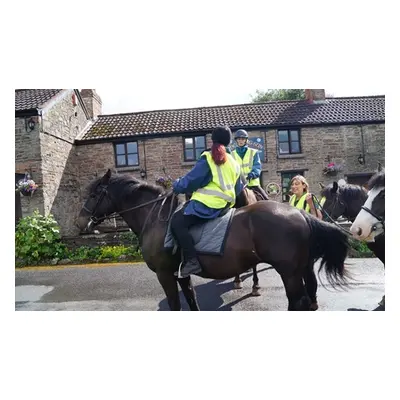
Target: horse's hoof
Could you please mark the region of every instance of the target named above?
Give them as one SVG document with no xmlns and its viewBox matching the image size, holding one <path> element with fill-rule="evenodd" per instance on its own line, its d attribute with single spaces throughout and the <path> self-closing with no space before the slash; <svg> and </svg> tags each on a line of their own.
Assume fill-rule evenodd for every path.
<svg viewBox="0 0 400 400">
<path fill-rule="evenodd" d="M 310 311 L 314 311 L 318 310 L 318 304 L 317 302 L 313 302 L 312 304 L 311 302 L 310 308 L 309 306 Z"/>
<path fill-rule="evenodd" d="M 234 289 L 242 289 L 243 287 L 242 283 L 240 282 L 234 282 Z"/>
<path fill-rule="evenodd" d="M 259 288 L 253 288 L 251 294 L 253 296 L 261 296 L 261 294 L 259 290 Z"/>
</svg>

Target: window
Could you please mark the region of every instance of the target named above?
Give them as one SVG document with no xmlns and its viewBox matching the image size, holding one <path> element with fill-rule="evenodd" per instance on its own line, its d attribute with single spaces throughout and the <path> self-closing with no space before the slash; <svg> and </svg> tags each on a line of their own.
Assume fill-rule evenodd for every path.
<svg viewBox="0 0 400 400">
<path fill-rule="evenodd" d="M 115 148 L 116 166 L 118 167 L 135 166 L 139 166 L 138 151 L 138 146 L 137 142 L 127 142 L 115 144 Z"/>
<path fill-rule="evenodd" d="M 299 130 L 278 130 L 278 137 L 279 153 L 280 155 L 297 154 L 301 154 L 300 139 L 300 134 Z"/>
<path fill-rule="evenodd" d="M 290 190 L 291 190 L 290 186 L 290 182 L 293 177 L 297 175 L 303 175 L 304 177 L 304 171 L 286 171 L 288 172 L 283 172 L 281 173 L 282 183 L 282 198 L 283 202 L 289 202 L 290 198 Z"/>
<path fill-rule="evenodd" d="M 187 161 L 195 161 L 199 159 L 201 155 L 205 150 L 205 136 L 197 136 L 193 137 L 190 137 L 184 138 L 184 160 Z"/>
</svg>

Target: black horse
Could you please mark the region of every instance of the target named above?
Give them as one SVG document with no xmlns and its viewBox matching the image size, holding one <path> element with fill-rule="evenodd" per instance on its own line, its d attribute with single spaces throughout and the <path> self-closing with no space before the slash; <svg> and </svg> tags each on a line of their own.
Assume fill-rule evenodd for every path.
<svg viewBox="0 0 400 400">
<path fill-rule="evenodd" d="M 288 310 L 311 310 L 310 304 L 316 301 L 316 285 L 309 280 L 315 275 L 313 267 L 315 261 L 321 259 L 319 271 L 324 270 L 328 280 L 334 287 L 347 284 L 348 275 L 344 264 L 349 248 L 348 237 L 338 227 L 319 220 L 289 205 L 270 201 L 261 201 L 235 211 L 226 240 L 223 256 L 199 255 L 199 260 L 202 266 L 202 273 L 197 275 L 205 278 L 222 280 L 231 278 L 246 271 L 261 262 L 269 263 L 280 275 L 283 282 L 288 300 Z M 179 199 L 170 192 L 166 193 L 162 188 L 126 175 L 112 177 L 109 169 L 103 177 L 94 181 L 89 189 L 90 194 L 79 215 L 77 222 L 78 227 L 82 229 L 90 229 L 104 218 L 118 212 L 139 239 L 144 260 L 150 269 L 156 273 L 157 277 L 165 292 L 171 310 L 181 310 L 177 281 L 179 283 L 191 310 L 199 310 L 190 277 L 181 279 L 176 278 L 174 274 L 178 269 L 180 262 L 180 251 L 172 254 L 164 249 L 164 239 L 171 214 L 178 205 Z"/>
<path fill-rule="evenodd" d="M 361 186 L 348 184 L 339 185 L 336 181 L 327 186 L 320 184 L 321 188 L 321 196 L 325 196 L 326 200 L 323 206 L 323 216 L 328 220 L 327 215 L 335 221 L 341 216 L 346 217 L 349 221 L 354 222 L 362 209 L 367 200 L 368 196 L 367 190 Z M 385 235 L 383 230 L 380 235 L 376 236 L 375 241 L 370 242 L 366 242 L 367 246 L 385 266 Z M 384 189 L 384 171 L 379 170 L 370 180 L 367 186 L 371 190 L 376 186 L 376 182 L 382 182 L 382 175 L 383 177 L 383 191 Z M 382 310 L 382 304 L 380 304 L 376 310 Z M 356 239 L 360 239 L 360 237 L 355 234 Z"/>
</svg>

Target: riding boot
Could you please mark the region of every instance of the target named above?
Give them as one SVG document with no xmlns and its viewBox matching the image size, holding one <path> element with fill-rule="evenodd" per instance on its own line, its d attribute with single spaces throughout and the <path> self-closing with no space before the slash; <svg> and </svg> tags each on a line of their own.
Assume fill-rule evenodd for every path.
<svg viewBox="0 0 400 400">
<path fill-rule="evenodd" d="M 182 213 L 176 216 L 171 222 L 171 228 L 173 233 L 177 240 L 182 251 L 183 259 L 179 269 L 175 274 L 180 278 L 185 278 L 192 274 L 200 273 L 202 270 L 196 255 L 195 245 L 192 237 L 189 231 L 189 227 L 201 222 L 194 216 L 186 216 Z"/>
</svg>

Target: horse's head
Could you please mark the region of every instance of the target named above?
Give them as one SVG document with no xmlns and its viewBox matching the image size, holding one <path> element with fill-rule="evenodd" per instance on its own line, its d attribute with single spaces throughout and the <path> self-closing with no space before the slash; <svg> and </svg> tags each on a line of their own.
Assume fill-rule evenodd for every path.
<svg viewBox="0 0 400 400">
<path fill-rule="evenodd" d="M 256 193 L 255 195 L 254 191 L 245 187 L 238 195 L 236 198 L 235 208 L 240 208 L 257 202 Z"/>
<path fill-rule="evenodd" d="M 79 214 L 77 225 L 81 231 L 85 230 L 90 231 L 106 217 L 116 211 L 107 189 L 110 182 L 111 174 L 111 170 L 109 169 L 102 178 L 98 179 L 90 185 L 89 194 Z"/>
<path fill-rule="evenodd" d="M 327 186 L 325 186 L 320 182 L 321 192 L 321 196 L 326 198 L 323 204 L 323 209 L 332 219 L 337 220 L 340 216 L 345 214 L 346 210 L 346 204 L 343 200 L 341 194 L 340 188 L 338 182 L 335 181 Z M 326 213 L 323 213 L 324 218 Z"/>
<path fill-rule="evenodd" d="M 370 180 L 368 184 L 369 191 L 367 199 L 361 210 L 357 216 L 350 229 L 350 230 L 354 237 L 360 240 L 370 241 L 374 241 L 376 236 L 377 236 L 384 232 L 385 212 L 385 171 L 383 170 L 375 174 Z"/>
</svg>

